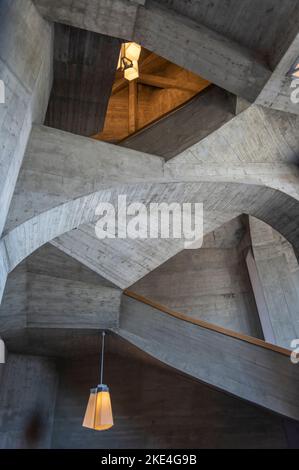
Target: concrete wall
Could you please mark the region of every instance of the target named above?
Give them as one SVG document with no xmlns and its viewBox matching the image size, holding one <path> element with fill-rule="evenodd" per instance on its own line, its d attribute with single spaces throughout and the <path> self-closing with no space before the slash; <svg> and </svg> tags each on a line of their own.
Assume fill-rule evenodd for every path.
<svg viewBox="0 0 299 470">
<path fill-rule="evenodd" d="M 0 161 L 0 236 L 3 229 L 10 203 L 29 136 L 32 122 L 42 123 L 46 111 L 52 80 L 52 47 L 53 39 L 52 26 L 40 16 L 31 0 L 2 0 L 0 7 L 0 79 L 4 81 L 5 89 L 5 104 L 0 104 L 0 138 L 1 142 Z"/>
<path fill-rule="evenodd" d="M 132 286 L 131 290 L 158 302 L 179 312 L 186 313 L 192 317 L 207 321 L 236 331 L 260 338 L 263 338 L 255 302 L 244 259 L 237 249 L 238 244 L 244 233 L 244 228 L 240 217 L 226 224 L 205 237 L 203 247 L 198 250 L 185 250 L 175 256 Z"/>
<path fill-rule="evenodd" d="M 98 382 L 98 357 L 89 357 L 84 360 L 66 360 L 60 368 L 60 384 L 56 405 L 52 448 L 101 448 L 105 449 L 146 448 L 285 448 L 287 444 L 282 419 L 253 406 L 207 387 L 155 362 L 151 361 L 143 354 L 120 351 L 116 354 L 107 354 L 105 380 L 110 386 L 115 425 L 112 429 L 104 433 L 96 432 L 82 427 L 82 421 L 87 403 L 90 387 Z"/>
<path fill-rule="evenodd" d="M 46 358 L 36 356 L 16 355 L 13 354 L 9 356 L 6 364 L 0 366 L 3 370 L 0 376 L 0 449 L 35 448 L 50 448 L 52 435 L 53 416 L 56 398 L 57 380 L 57 376 L 54 363 Z"/>
</svg>

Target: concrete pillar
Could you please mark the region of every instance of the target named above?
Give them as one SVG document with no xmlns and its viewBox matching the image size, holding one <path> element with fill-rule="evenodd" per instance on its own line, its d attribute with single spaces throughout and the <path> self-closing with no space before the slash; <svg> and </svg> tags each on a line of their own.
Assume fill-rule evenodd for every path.
<svg viewBox="0 0 299 470">
<path fill-rule="evenodd" d="M 0 9 L 0 78 L 4 86 L 5 102 L 0 105 L 0 236 L 3 230 L 10 203 L 30 132 L 32 122 L 39 123 L 43 122 L 48 102 L 52 81 L 52 59 L 53 33 L 52 26 L 40 16 L 31 0 L 24 1 L 20 0 L 1 0 Z"/>
</svg>

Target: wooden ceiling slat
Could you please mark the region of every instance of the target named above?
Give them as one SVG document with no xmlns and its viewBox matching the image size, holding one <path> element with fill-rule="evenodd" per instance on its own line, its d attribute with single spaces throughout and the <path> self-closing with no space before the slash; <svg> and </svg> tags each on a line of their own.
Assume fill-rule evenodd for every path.
<svg viewBox="0 0 299 470">
<path fill-rule="evenodd" d="M 190 80 L 188 81 L 184 81 L 162 76 L 150 74 L 145 74 L 141 73 L 139 77 L 139 82 L 146 85 L 153 86 L 159 88 L 175 88 L 196 93 L 202 90 L 211 84 L 206 80 L 202 79 L 201 84 L 194 82 Z"/>
</svg>

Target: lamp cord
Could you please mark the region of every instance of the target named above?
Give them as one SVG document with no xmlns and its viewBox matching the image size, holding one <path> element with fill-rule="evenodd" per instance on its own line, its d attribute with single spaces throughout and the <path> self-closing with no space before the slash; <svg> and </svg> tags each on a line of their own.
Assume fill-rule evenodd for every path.
<svg viewBox="0 0 299 470">
<path fill-rule="evenodd" d="M 100 379 L 100 383 L 102 386 L 103 382 L 103 378 L 104 362 L 104 353 L 105 337 L 105 333 L 103 330 L 102 335 L 102 345 L 101 362 Z"/>
</svg>

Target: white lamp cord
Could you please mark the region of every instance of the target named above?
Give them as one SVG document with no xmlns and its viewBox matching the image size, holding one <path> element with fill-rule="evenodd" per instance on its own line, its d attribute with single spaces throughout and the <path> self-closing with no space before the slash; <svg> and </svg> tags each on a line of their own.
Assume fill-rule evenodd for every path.
<svg viewBox="0 0 299 470">
<path fill-rule="evenodd" d="M 101 362 L 100 379 L 100 383 L 102 386 L 103 382 L 103 378 L 104 362 L 104 353 L 105 337 L 105 333 L 103 330 L 102 335 L 102 347 Z"/>
</svg>

